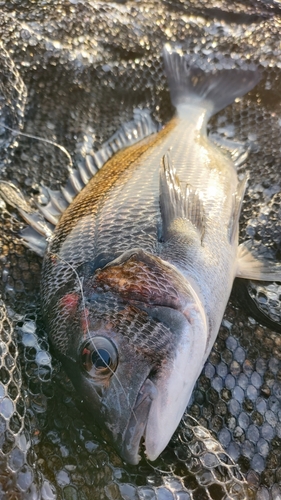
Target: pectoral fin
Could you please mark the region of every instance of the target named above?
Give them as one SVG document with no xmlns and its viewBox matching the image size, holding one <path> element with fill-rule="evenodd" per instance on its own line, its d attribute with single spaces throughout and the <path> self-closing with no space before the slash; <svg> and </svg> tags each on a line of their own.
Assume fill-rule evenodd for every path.
<svg viewBox="0 0 281 500">
<path fill-rule="evenodd" d="M 268 260 L 263 257 L 258 257 L 254 255 L 253 251 L 249 248 L 249 244 L 246 242 L 239 245 L 238 250 L 237 268 L 236 275 L 238 277 L 252 280 L 267 281 L 281 281 L 281 264 Z"/>
<path fill-rule="evenodd" d="M 180 181 L 172 164 L 169 154 L 165 154 L 162 159 L 162 164 L 160 172 L 160 206 L 163 226 L 162 231 L 164 240 L 167 239 L 170 230 L 173 223 L 176 219 L 182 219 L 191 222 L 194 227 L 198 232 L 199 237 L 202 240 L 204 233 L 205 225 L 205 221 L 203 205 L 197 192 L 189 185 Z"/>
</svg>

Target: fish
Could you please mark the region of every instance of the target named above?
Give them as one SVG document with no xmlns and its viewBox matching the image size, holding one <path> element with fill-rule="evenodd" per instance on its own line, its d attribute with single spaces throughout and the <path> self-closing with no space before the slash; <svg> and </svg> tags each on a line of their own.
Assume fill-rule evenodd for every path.
<svg viewBox="0 0 281 500">
<path fill-rule="evenodd" d="M 262 76 L 256 68 L 204 71 L 177 47 L 167 44 L 162 53 L 175 116 L 159 131 L 145 110 L 140 110 L 129 127 L 123 126 L 99 151 L 86 158 L 84 167 L 71 174 L 68 185 L 60 194 L 49 192 L 51 201 L 47 207 L 40 207 L 44 220 L 36 214 L 29 215 L 22 209 L 21 214 L 30 225 L 22 234 L 26 244 L 40 255 L 44 254 L 41 287 L 43 317 L 52 347 L 95 423 L 104 428 L 121 457 L 130 464 L 137 465 L 143 452 L 149 460 L 154 461 L 166 447 L 178 425 L 190 400 L 193 389 L 216 339 L 235 277 L 280 282 L 281 266 L 255 254 L 247 242 L 239 243 L 239 219 L 249 175 L 240 175 L 234 160 L 208 138 L 207 125 L 211 117 L 256 86 Z"/>
</svg>

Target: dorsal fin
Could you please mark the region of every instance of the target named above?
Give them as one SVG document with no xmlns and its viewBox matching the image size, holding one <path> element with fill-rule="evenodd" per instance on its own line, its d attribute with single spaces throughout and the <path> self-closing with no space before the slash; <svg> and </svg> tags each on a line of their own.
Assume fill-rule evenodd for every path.
<svg viewBox="0 0 281 500">
<path fill-rule="evenodd" d="M 97 152 L 92 152 L 86 155 L 84 161 L 79 163 L 77 170 L 73 170 L 70 174 L 66 184 L 60 191 L 48 191 L 50 196 L 50 200 L 48 204 L 44 206 L 38 205 L 38 209 L 41 211 L 42 215 L 55 226 L 61 215 L 67 206 L 72 202 L 75 197 L 85 186 L 95 174 L 106 162 L 111 156 L 121 149 L 130 146 L 151 134 L 157 131 L 157 126 L 153 123 L 148 110 L 134 110 L 134 111 L 134 117 L 132 121 L 122 124 L 115 134 L 107 141 L 103 145 Z"/>
<path fill-rule="evenodd" d="M 157 132 L 158 129 L 152 120 L 149 111 L 145 109 L 144 110 L 136 109 L 134 112 L 134 118 L 129 122 L 122 124 L 120 128 L 102 146 L 97 152 L 92 152 L 85 155 L 84 161 L 80 161 L 77 170 L 72 170 L 65 186 L 59 191 L 54 191 L 43 187 L 44 197 L 48 199 L 48 203 L 44 205 L 40 203 L 37 204 L 38 211 L 34 211 L 25 201 L 19 190 L 11 184 L 0 181 L 0 193 L 1 195 L 1 182 L 7 195 L 3 197 L 7 203 L 17 208 L 24 219 L 32 229 L 24 229 L 21 233 L 24 244 L 41 256 L 43 255 L 47 244 L 47 239 L 50 238 L 55 227 L 62 214 L 76 196 L 85 186 L 89 181 L 108 160 L 112 156 L 121 149 L 132 145 L 153 133 Z M 38 246 L 36 243 L 36 234 L 38 241 Z"/>
</svg>

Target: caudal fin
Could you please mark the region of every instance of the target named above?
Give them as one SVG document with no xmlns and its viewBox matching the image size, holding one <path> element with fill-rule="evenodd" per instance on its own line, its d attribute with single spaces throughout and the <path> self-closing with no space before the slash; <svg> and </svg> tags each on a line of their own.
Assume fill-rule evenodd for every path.
<svg viewBox="0 0 281 500">
<path fill-rule="evenodd" d="M 172 103 L 179 110 L 183 106 L 190 105 L 195 106 L 206 107 L 211 116 L 233 102 L 237 97 L 241 97 L 248 92 L 259 82 L 261 75 L 257 70 L 237 69 L 227 69 L 210 72 L 205 72 L 201 69 L 191 64 L 189 56 L 183 54 L 178 50 L 173 48 L 167 43 L 164 48 L 163 55 L 167 79 L 169 84 Z"/>
</svg>

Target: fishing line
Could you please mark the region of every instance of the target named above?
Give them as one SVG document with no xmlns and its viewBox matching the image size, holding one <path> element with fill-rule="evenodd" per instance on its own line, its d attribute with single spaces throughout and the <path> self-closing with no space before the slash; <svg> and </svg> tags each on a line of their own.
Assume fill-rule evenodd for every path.
<svg viewBox="0 0 281 500">
<path fill-rule="evenodd" d="M 74 168 L 71 156 L 69 152 L 62 146 L 54 141 L 34 135 L 21 132 L 22 131 L 15 130 L 3 124 L 1 124 L 2 127 L 12 132 L 16 135 L 20 135 L 26 137 L 40 141 L 54 146 L 61 150 L 67 157 L 69 161 L 68 169 L 71 173 L 73 168 Z"/>
<path fill-rule="evenodd" d="M 72 264 L 71 264 L 57 254 L 51 253 L 50 255 L 55 258 L 56 258 L 68 266 L 72 270 L 76 277 L 78 281 L 81 294 L 82 301 L 82 305 L 83 309 L 87 332 L 90 338 L 90 334 L 88 326 L 88 321 L 86 312 L 86 308 L 85 299 L 83 291 L 83 278 L 81 279 L 77 271 Z M 101 356 L 95 344 L 94 340 L 92 340 L 95 349 L 98 355 L 105 365 L 116 379 L 121 388 L 126 400 L 129 407 L 135 420 L 137 420 L 134 410 L 129 401 L 128 395 L 127 395 L 125 390 L 119 378 L 116 374 Z"/>
<path fill-rule="evenodd" d="M 20 135 L 29 138 L 44 142 L 54 146 L 61 150 L 67 157 L 69 161 L 68 169 L 71 173 L 73 168 L 73 164 L 71 156 L 69 152 L 62 146 L 54 141 L 37 136 L 30 134 L 24 133 L 18 130 L 15 130 L 10 127 L 6 125 L 2 124 L 3 128 L 7 129 L 16 135 Z M 57 254 L 50 254 L 68 266 L 74 273 L 78 281 L 82 299 L 82 304 L 86 325 L 87 331 L 90 337 L 90 333 L 88 329 L 88 321 L 87 319 L 85 301 L 83 291 L 83 286 L 82 281 L 78 274 L 76 270 L 70 263 L 66 261 Z M 137 419 L 133 408 L 129 402 L 128 396 L 119 378 L 116 374 L 111 368 L 103 359 L 99 353 L 94 341 L 93 342 L 94 347 L 97 353 L 102 360 L 105 365 L 116 379 L 121 388 L 123 393 L 125 396 L 128 405 L 131 410 L 132 414 L 137 422 Z"/>
<path fill-rule="evenodd" d="M 155 471 L 160 473 L 164 475 L 167 475 L 171 473 L 174 473 L 175 469 L 175 465 L 174 467 L 169 466 L 169 470 L 163 470 L 157 467 L 152 465 L 152 463 L 148 461 L 148 460 L 145 455 L 145 460 L 148 465 Z"/>
<path fill-rule="evenodd" d="M 69 152 L 61 145 L 51 140 L 16 130 L 6 125 L 2 124 L 2 127 L 10 131 L 14 134 L 37 140 L 51 145 L 56 147 L 62 151 L 67 157 L 69 162 L 68 167 L 70 174 L 74 168 L 71 156 Z M 72 265 L 57 254 L 50 254 L 68 266 L 72 270 L 76 277 L 78 281 L 82 300 L 82 304 L 86 326 L 87 332 L 90 337 L 90 333 L 88 327 L 88 322 L 87 318 L 85 300 L 83 292 L 83 284 L 81 279 L 76 270 Z M 135 419 L 137 421 L 136 415 L 133 408 L 129 402 L 129 398 L 119 378 L 116 374 L 101 356 L 93 340 L 94 347 L 98 355 L 105 365 L 116 379 L 121 388 L 127 402 L 127 404 L 131 411 L 132 415 Z"/>
</svg>

